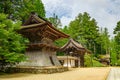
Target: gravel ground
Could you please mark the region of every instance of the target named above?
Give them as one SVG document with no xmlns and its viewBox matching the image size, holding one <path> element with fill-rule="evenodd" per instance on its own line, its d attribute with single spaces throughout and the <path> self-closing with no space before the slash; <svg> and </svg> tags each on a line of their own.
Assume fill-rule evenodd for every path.
<svg viewBox="0 0 120 80">
<path fill-rule="evenodd" d="M 106 80 L 120 80 L 120 68 L 111 68 L 110 72 Z"/>
<path fill-rule="evenodd" d="M 33 74 L 21 73 L 6 75 L 2 75 L 0 76 L 0 80 L 105 80 L 108 75 L 110 68 L 108 67 L 103 67 L 99 68 L 74 68 L 70 69 L 70 71 L 60 73 L 48 74 Z"/>
</svg>

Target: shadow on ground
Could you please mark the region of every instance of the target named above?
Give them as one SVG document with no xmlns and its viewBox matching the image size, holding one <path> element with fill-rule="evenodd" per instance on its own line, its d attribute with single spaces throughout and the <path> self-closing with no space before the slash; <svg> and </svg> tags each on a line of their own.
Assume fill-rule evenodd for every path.
<svg viewBox="0 0 120 80">
<path fill-rule="evenodd" d="M 15 73 L 9 74 L 3 73 L 5 74 L 0 75 L 0 78 L 13 78 L 24 77 L 31 76 L 33 74 L 23 73 Z"/>
</svg>

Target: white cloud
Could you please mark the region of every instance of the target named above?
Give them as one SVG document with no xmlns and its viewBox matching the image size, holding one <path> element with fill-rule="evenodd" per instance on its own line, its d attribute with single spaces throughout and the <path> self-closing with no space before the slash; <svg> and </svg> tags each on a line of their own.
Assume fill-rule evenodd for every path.
<svg viewBox="0 0 120 80">
<path fill-rule="evenodd" d="M 70 21 L 74 19 L 79 13 L 88 12 L 92 18 L 95 18 L 98 23 L 99 26 L 102 27 L 107 27 L 110 34 L 110 35 L 114 35 L 112 33 L 114 28 L 116 25 L 117 21 L 119 21 L 120 19 L 120 1 L 118 0 L 42 0 L 45 5 L 45 6 L 47 12 L 47 16 L 51 16 L 52 13 L 56 13 L 61 19 L 62 24 L 64 25 L 68 25 Z"/>
<path fill-rule="evenodd" d="M 69 25 L 69 24 L 72 19 L 73 18 L 66 17 L 64 15 L 61 19 L 63 25 L 64 23 L 64 26 Z"/>
</svg>

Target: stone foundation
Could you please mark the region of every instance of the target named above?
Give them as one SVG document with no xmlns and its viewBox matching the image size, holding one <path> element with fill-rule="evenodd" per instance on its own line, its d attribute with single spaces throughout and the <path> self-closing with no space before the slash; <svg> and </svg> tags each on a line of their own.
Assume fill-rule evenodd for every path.
<svg viewBox="0 0 120 80">
<path fill-rule="evenodd" d="M 43 48 L 42 51 L 38 50 L 39 51 L 28 51 L 24 54 L 28 57 L 28 60 L 24 62 L 22 62 L 16 65 L 19 66 L 30 66 L 28 67 L 37 66 L 39 67 L 44 66 L 61 66 L 61 65 L 58 60 L 56 54 L 56 52 L 48 50 Z"/>
<path fill-rule="evenodd" d="M 9 68 L 9 72 L 20 73 L 33 73 L 37 74 L 41 73 L 48 74 L 54 73 L 58 73 L 66 71 L 68 71 L 68 68 L 66 67 L 11 67 L 13 68 Z"/>
</svg>

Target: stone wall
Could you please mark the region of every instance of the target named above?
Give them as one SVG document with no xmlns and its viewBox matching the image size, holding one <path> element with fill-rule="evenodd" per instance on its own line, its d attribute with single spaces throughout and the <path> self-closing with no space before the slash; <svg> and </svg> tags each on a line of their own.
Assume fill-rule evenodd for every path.
<svg viewBox="0 0 120 80">
<path fill-rule="evenodd" d="M 54 73 L 58 73 L 66 71 L 68 71 L 68 68 L 66 67 L 43 67 L 45 68 L 41 67 L 11 67 L 13 68 L 9 68 L 9 72 L 18 73 L 33 73 L 37 74 L 41 73 L 48 74 Z"/>
</svg>

